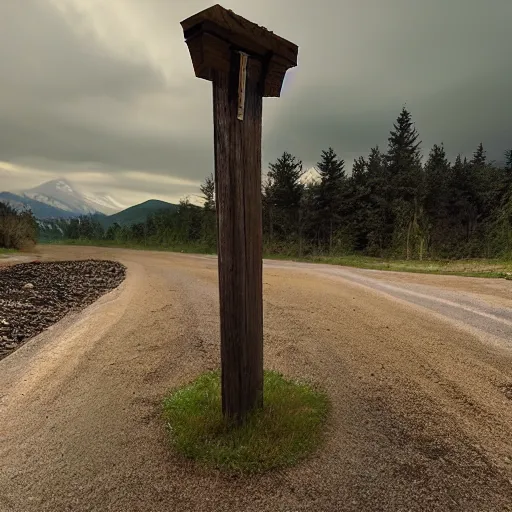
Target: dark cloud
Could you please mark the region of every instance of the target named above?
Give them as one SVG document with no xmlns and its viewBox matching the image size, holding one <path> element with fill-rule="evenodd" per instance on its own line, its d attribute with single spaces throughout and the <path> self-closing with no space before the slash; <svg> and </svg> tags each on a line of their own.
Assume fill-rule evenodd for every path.
<svg viewBox="0 0 512 512">
<path fill-rule="evenodd" d="M 509 120 L 512 115 L 512 60 L 508 57 L 509 47 L 507 41 L 512 10 L 512 2 L 496 0 L 488 3 L 461 0 L 421 2 L 398 1 L 380 2 L 366 0 L 359 2 L 346 2 L 333 12 L 340 15 L 348 4 L 347 16 L 342 20 L 336 15 L 325 20 L 325 28 L 315 27 L 317 37 L 306 36 L 308 47 L 302 45 L 300 63 L 289 103 L 294 106 L 283 110 L 267 137 L 266 152 L 269 158 L 275 158 L 283 144 L 310 165 L 317 161 L 320 151 L 331 145 L 348 161 L 367 152 L 374 145 L 386 146 L 389 131 L 404 103 L 412 113 L 423 142 L 423 151 L 426 155 L 434 143 L 444 142 L 449 155 L 453 158 L 459 152 L 470 155 L 481 140 L 492 158 L 501 159 L 505 149 L 512 147 L 512 128 Z"/>
<path fill-rule="evenodd" d="M 102 3 L 85 0 L 27 0 L 0 2 L 0 161 L 31 168 L 22 175 L 34 185 L 52 173 L 78 179 L 86 172 L 100 172 L 110 177 L 96 188 L 128 196 L 130 191 L 157 196 L 191 193 L 193 186 L 172 184 L 169 176 L 198 182 L 213 169 L 211 85 L 194 77 L 179 21 L 210 5 L 207 1 L 111 0 Z M 247 2 L 236 0 L 225 6 L 299 44 L 299 66 L 288 74 L 281 98 L 264 100 L 264 166 L 285 150 L 295 153 L 307 166 L 315 164 L 322 150 L 331 145 L 348 161 L 365 154 L 374 145 L 386 146 L 389 129 L 404 104 L 411 110 L 427 153 L 433 143 L 444 142 L 450 158 L 461 152 L 469 155 L 481 140 L 492 158 L 500 159 L 504 150 L 512 146 L 511 118 L 512 60 L 508 57 L 512 3 L 508 0 L 462 0 L 414 2 L 407 0 L 319 0 L 315 3 L 302 0 Z M 0 174 L 2 188 L 20 186 L 12 167 Z M 130 171 L 138 171 L 120 185 L 119 178 Z M 141 172 L 152 178 L 143 181 Z"/>
</svg>

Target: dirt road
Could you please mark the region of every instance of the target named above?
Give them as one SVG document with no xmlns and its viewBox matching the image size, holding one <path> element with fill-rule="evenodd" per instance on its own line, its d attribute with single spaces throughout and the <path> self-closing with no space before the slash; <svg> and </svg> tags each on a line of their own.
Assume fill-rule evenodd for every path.
<svg viewBox="0 0 512 512">
<path fill-rule="evenodd" d="M 119 260 L 128 267 L 127 278 L 119 288 L 74 317 L 68 317 L 0 362 L 0 511 L 117 511 L 121 512 L 184 511 L 507 511 L 512 509 L 512 281 L 392 273 L 268 261 L 264 270 L 265 365 L 293 377 L 302 376 L 324 384 L 334 406 L 324 448 L 301 466 L 277 473 L 249 478 L 212 474 L 174 456 L 167 447 L 165 429 L 159 415 L 164 392 L 219 364 L 218 313 L 216 259 L 207 257 L 106 249 L 57 247 L 44 249 L 40 259 L 106 258 Z"/>
</svg>

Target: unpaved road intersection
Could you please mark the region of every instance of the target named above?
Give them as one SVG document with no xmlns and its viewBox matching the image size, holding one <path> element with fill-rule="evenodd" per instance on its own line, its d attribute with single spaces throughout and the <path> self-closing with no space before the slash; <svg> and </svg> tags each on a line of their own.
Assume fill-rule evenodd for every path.
<svg viewBox="0 0 512 512">
<path fill-rule="evenodd" d="M 323 384 L 334 403 L 324 446 L 316 455 L 296 468 L 257 477 L 228 477 L 204 470 L 174 456 L 167 447 L 165 428 L 159 416 L 161 400 L 167 390 L 219 365 L 218 312 L 216 259 L 208 257 L 97 248 L 45 247 L 37 258 L 44 260 L 111 258 L 127 265 L 127 278 L 120 287 L 80 313 L 67 317 L 0 362 L 0 512 L 64 511 L 346 511 L 512 511 L 512 281 L 391 273 L 292 263 L 266 262 L 264 271 L 265 365 L 293 377 L 305 377 Z"/>
</svg>

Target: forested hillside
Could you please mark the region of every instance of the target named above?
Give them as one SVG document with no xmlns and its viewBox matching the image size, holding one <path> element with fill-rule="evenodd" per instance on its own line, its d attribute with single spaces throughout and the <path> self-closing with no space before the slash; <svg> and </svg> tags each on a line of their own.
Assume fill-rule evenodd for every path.
<svg viewBox="0 0 512 512">
<path fill-rule="evenodd" d="M 512 258 L 512 150 L 505 151 L 505 164 L 500 166 L 487 159 L 484 147 L 480 144 L 469 159 L 459 155 L 454 162 L 448 162 L 442 142 L 436 144 L 423 159 L 420 139 L 409 112 L 404 107 L 390 133 L 387 148 L 375 147 L 355 161 L 350 173 L 343 159 L 331 147 L 322 152 L 317 167 L 320 179 L 315 182 L 301 180 L 303 169 L 301 159 L 286 152 L 271 164 L 263 185 L 263 228 L 267 252 L 299 256 L 315 254 L 359 254 L 410 259 L 488 257 Z M 209 176 L 201 188 L 205 203 L 202 209 L 183 200 L 175 211 L 161 211 L 149 216 L 145 222 L 128 226 L 111 225 L 105 232 L 99 223 L 85 217 L 70 222 L 66 234 L 68 238 L 102 238 L 113 241 L 166 246 L 189 244 L 215 251 L 215 209 L 213 176 Z"/>
</svg>

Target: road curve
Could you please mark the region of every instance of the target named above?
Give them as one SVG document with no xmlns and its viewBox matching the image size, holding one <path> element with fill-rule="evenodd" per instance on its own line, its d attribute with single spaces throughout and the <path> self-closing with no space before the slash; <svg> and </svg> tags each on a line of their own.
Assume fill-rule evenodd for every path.
<svg viewBox="0 0 512 512">
<path fill-rule="evenodd" d="M 293 377 L 304 377 L 322 384 L 332 398 L 332 411 L 324 447 L 305 463 L 285 471 L 254 477 L 228 477 L 204 470 L 174 455 L 168 448 L 160 407 L 166 391 L 219 364 L 218 307 L 216 261 L 213 257 L 97 248 L 43 247 L 38 260 L 97 258 L 117 259 L 128 267 L 127 279 L 121 287 L 78 314 L 67 317 L 0 362 L 0 512 L 65 511 L 358 511 L 512 511 L 512 285 L 511 281 L 395 273 L 267 260 L 264 273 L 265 365 Z"/>
</svg>

